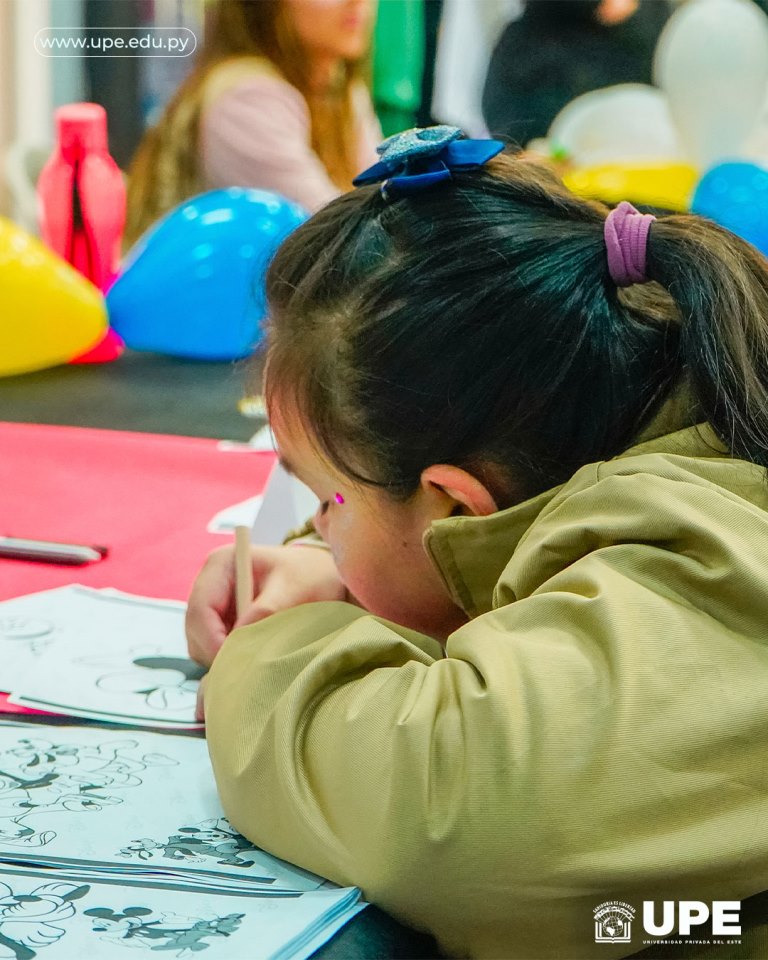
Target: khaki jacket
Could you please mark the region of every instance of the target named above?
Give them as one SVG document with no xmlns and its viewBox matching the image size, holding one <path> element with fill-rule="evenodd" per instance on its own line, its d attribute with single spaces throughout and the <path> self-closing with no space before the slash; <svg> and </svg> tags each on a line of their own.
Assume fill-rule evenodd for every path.
<svg viewBox="0 0 768 960">
<path fill-rule="evenodd" d="M 360 885 L 366 897 L 408 925 L 432 932 L 451 956 L 492 958 L 617 958 L 643 949 L 642 902 L 669 900 L 738 900 L 768 888 L 768 487 L 764 470 L 726 456 L 708 426 L 689 428 L 640 444 L 614 460 L 584 466 L 563 486 L 486 518 L 460 517 L 434 523 L 424 544 L 455 600 L 472 619 L 441 646 L 434 640 L 343 603 L 307 604 L 232 633 L 211 670 L 206 700 L 210 751 L 224 810 L 236 828 L 267 850 L 340 883 Z M 608 899 L 627 902 L 637 910 L 631 943 L 596 943 L 593 910 Z M 745 933 L 741 947 L 692 947 L 685 956 L 766 957 Z"/>
</svg>

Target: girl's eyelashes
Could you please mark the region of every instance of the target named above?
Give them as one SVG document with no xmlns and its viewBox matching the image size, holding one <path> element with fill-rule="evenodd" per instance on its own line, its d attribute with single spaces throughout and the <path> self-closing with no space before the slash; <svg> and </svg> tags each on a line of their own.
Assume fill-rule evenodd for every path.
<svg viewBox="0 0 768 960">
<path fill-rule="evenodd" d="M 320 515 L 324 515 L 327 511 L 329 507 L 331 500 L 327 500 L 320 503 L 319 511 Z M 338 492 L 334 494 L 334 501 L 339 504 L 344 504 L 344 497 Z"/>
</svg>

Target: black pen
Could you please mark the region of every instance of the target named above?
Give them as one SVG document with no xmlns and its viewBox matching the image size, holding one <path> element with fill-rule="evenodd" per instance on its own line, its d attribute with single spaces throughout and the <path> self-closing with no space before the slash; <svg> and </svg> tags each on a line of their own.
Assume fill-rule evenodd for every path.
<svg viewBox="0 0 768 960">
<path fill-rule="evenodd" d="M 7 536 L 0 536 L 0 558 L 18 559 L 67 565 L 81 565 L 101 560 L 108 555 L 108 548 L 101 546 L 96 546 L 19 538 Z"/>
</svg>

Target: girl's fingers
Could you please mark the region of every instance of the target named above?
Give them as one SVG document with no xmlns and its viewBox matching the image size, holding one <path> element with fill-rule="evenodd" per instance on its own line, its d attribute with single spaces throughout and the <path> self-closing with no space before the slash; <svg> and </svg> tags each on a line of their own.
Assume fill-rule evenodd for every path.
<svg viewBox="0 0 768 960">
<path fill-rule="evenodd" d="M 256 623 L 277 612 L 280 607 L 276 607 L 272 605 L 266 604 L 261 601 L 250 606 L 241 617 L 236 620 L 233 629 Z"/>
<path fill-rule="evenodd" d="M 185 620 L 185 627 L 190 657 L 208 667 L 232 627 L 234 616 L 233 584 L 234 578 L 234 555 L 231 546 L 212 552 L 194 583 L 188 602 Z"/>
<path fill-rule="evenodd" d="M 187 613 L 186 631 L 189 655 L 194 660 L 204 666 L 209 667 L 232 628 L 229 623 L 224 621 L 215 610 L 208 608 L 201 608 L 197 613 L 190 616 L 189 609 Z"/>
<path fill-rule="evenodd" d="M 255 598 L 242 616 L 237 619 L 235 607 L 235 552 L 232 544 L 213 551 L 195 580 L 188 602 L 185 626 L 190 657 L 206 667 L 210 666 L 229 633 L 235 628 L 256 623 L 275 613 L 306 602 L 344 598 L 345 592 L 330 555 L 313 547 L 252 547 Z"/>
</svg>

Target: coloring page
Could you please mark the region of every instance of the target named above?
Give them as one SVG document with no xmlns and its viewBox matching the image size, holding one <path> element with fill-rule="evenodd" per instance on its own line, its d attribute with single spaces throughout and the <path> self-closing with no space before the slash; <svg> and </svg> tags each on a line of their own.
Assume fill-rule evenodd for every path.
<svg viewBox="0 0 768 960">
<path fill-rule="evenodd" d="M 363 907 L 354 888 L 319 891 L 276 898 L 265 898 L 164 891 L 151 888 L 125 887 L 104 881 L 84 880 L 75 873 L 51 876 L 51 872 L 8 869 L 0 882 L 0 960 L 71 960 L 75 957 L 91 957 L 97 960 L 134 960 L 161 951 L 170 958 L 190 958 L 202 952 L 211 960 L 301 960 L 318 948 L 331 934 Z"/>
<path fill-rule="evenodd" d="M 11 702 L 64 714 L 141 725 L 196 727 L 194 712 L 197 688 L 204 671 L 187 657 L 184 629 L 184 604 L 149 600 L 110 590 L 99 591 L 81 587 L 71 587 L 27 596 L 0 603 L 0 617 L 18 636 L 0 633 L 0 663 L 4 653 L 25 645 L 23 659 L 16 658 L 21 668 L 10 671 Z M 51 638 L 42 657 L 31 650 L 35 642 L 42 643 L 47 636 Z M 49 632 L 25 639 L 18 634 L 31 634 L 35 623 L 39 632 L 45 623 Z"/>
<path fill-rule="evenodd" d="M 233 887 L 259 885 L 268 890 L 315 890 L 323 879 L 266 854 L 234 830 L 225 818 L 218 799 L 204 739 L 95 728 L 0 724 L 0 861 L 117 873 L 172 874 L 192 885 Z"/>
<path fill-rule="evenodd" d="M 0 690 L 7 692 L 13 691 L 29 669 L 42 661 L 43 655 L 55 643 L 60 635 L 55 622 L 55 608 L 60 597 L 68 595 L 72 588 L 64 587 L 0 603 Z"/>
</svg>

